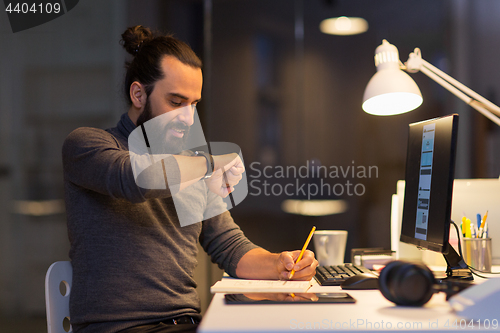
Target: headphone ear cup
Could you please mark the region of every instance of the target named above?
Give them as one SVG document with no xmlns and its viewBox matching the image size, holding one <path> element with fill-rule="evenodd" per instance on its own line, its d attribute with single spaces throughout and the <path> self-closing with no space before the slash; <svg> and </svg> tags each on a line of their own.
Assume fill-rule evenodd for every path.
<svg viewBox="0 0 500 333">
<path fill-rule="evenodd" d="M 379 276 L 379 289 L 384 297 L 388 300 L 394 303 L 397 303 L 397 299 L 393 294 L 392 282 L 394 278 L 394 274 L 400 266 L 405 262 L 397 260 L 391 262 L 384 267 L 381 272 Z"/>
<path fill-rule="evenodd" d="M 394 261 L 387 265 L 381 272 L 379 279 L 379 288 L 385 298 L 398 305 L 417 306 L 421 306 L 429 301 L 434 292 L 434 287 L 435 280 L 433 274 L 426 265 L 401 261 Z"/>
</svg>

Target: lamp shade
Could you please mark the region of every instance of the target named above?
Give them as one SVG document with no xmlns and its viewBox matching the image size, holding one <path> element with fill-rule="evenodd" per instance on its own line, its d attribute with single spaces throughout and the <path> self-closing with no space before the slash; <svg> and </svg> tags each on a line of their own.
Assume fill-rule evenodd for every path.
<svg viewBox="0 0 500 333">
<path fill-rule="evenodd" d="M 413 110 L 422 104 L 422 96 L 418 87 L 411 77 L 406 73 L 401 70 L 387 69 L 377 72 L 370 80 L 365 90 L 364 94 L 362 107 L 365 112 L 375 115 L 394 115 L 404 113 Z"/>
<path fill-rule="evenodd" d="M 397 48 L 385 40 L 376 50 L 375 55 L 375 63 L 377 67 L 377 71 L 368 84 L 364 92 L 362 108 L 365 112 L 375 115 L 394 115 L 404 113 L 413 110 L 422 104 L 423 99 L 420 91 L 417 85 L 411 77 L 400 69 L 399 64 L 399 57 Z"/>
</svg>

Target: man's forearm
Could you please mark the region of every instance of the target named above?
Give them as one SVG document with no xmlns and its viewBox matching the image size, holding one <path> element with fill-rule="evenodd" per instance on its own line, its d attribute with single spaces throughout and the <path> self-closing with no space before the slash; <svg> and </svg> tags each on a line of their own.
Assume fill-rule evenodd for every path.
<svg viewBox="0 0 500 333">
<path fill-rule="evenodd" d="M 207 172 L 207 165 L 205 157 L 177 155 L 171 155 L 176 159 L 180 172 L 180 191 L 203 178 Z M 214 163 L 214 170 L 209 170 L 214 172 L 219 169 L 223 169 L 228 166 L 232 166 L 232 162 L 237 160 L 242 162 L 237 154 L 225 154 L 223 155 L 214 155 L 212 156 Z M 241 163 L 242 169 L 244 172 L 244 165 Z"/>
<path fill-rule="evenodd" d="M 185 188 L 198 181 L 205 175 L 207 171 L 206 160 L 204 157 L 176 155 L 172 155 L 177 161 L 180 172 L 180 186 L 179 190 L 183 190 Z"/>
<path fill-rule="evenodd" d="M 240 260 L 236 269 L 236 273 L 239 278 L 252 279 L 279 279 L 279 274 L 277 262 L 279 259 L 279 254 L 275 254 L 261 248 L 256 248 L 247 252 Z"/>
</svg>

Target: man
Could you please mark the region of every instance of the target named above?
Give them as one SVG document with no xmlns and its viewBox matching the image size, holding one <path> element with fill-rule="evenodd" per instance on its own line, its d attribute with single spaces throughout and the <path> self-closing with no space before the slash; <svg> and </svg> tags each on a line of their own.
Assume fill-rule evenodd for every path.
<svg viewBox="0 0 500 333">
<path fill-rule="evenodd" d="M 181 323 L 194 330 L 200 319 L 200 307 L 192 275 L 195 267 L 198 241 L 215 262 L 229 274 L 241 278 L 288 279 L 293 268 L 296 272 L 292 279 L 311 279 L 318 264 L 312 252 L 307 251 L 302 260 L 295 264 L 299 251 L 285 252 L 273 254 L 251 243 L 232 219 L 228 211 L 204 221 L 181 227 L 172 198 L 173 192 L 181 197 L 185 194 L 197 205 L 192 209 L 201 209 L 205 212 L 221 210 L 224 204 L 221 198 L 227 196 L 239 181 L 244 168 L 242 161 L 236 154 L 213 156 L 215 171 L 213 176 L 202 180 L 210 171 L 205 157 L 195 155 L 188 151 L 161 160 L 170 175 L 165 189 L 146 189 L 137 185 L 132 170 L 127 138 L 136 127 L 160 115 L 169 118 L 169 126 L 165 135 L 166 145 L 179 146 L 193 123 L 193 108 L 201 99 L 202 82 L 201 61 L 187 45 L 172 37 L 156 35 L 144 27 L 138 26 L 126 30 L 122 37 L 123 47 L 135 57 L 127 66 L 125 88 L 130 106 L 115 128 L 104 130 L 82 127 L 70 133 L 63 146 L 63 158 L 70 253 L 73 267 L 73 284 L 70 301 L 71 324 L 76 332 L 169 332 L 178 329 Z M 222 171 L 226 171 L 227 179 L 222 178 Z M 178 185 L 174 191 L 172 184 Z"/>
</svg>

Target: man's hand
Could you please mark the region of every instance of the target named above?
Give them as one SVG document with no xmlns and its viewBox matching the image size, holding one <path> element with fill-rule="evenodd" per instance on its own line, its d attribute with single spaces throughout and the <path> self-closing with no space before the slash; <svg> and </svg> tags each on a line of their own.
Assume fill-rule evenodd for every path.
<svg viewBox="0 0 500 333">
<path fill-rule="evenodd" d="M 293 277 L 294 280 L 310 280 L 315 274 L 315 270 L 318 265 L 313 252 L 306 250 L 302 259 L 296 264 L 294 264 L 300 253 L 300 250 L 292 251 L 286 251 L 279 254 L 270 252 L 262 248 L 256 248 L 247 252 L 240 260 L 237 265 L 236 272 L 236 277 L 247 279 L 252 279 L 289 280 L 290 271 L 295 267 L 295 273 Z"/>
<path fill-rule="evenodd" d="M 205 180 L 205 182 L 210 191 L 224 198 L 234 191 L 234 186 L 242 179 L 242 175 L 245 170 L 243 162 L 238 154 L 229 154 L 213 156 L 214 161 L 214 172 L 211 177 Z"/>
<path fill-rule="evenodd" d="M 293 277 L 293 280 L 310 280 L 315 274 L 316 268 L 319 264 L 315 257 L 313 252 L 309 250 L 306 250 L 301 260 L 297 263 L 295 263 L 300 254 L 300 250 L 290 251 L 292 252 L 287 251 L 280 253 L 279 257 L 277 258 L 276 265 L 278 271 L 278 275 L 281 280 L 288 280 L 292 269 L 296 270 Z"/>
</svg>

